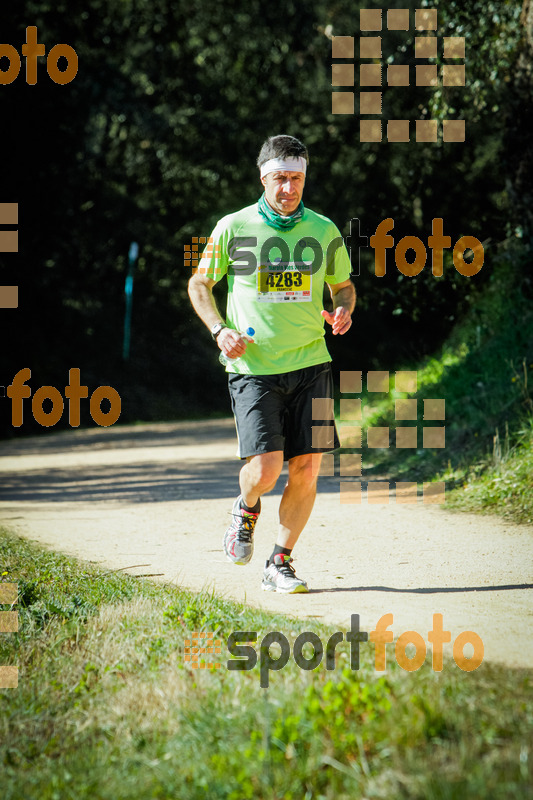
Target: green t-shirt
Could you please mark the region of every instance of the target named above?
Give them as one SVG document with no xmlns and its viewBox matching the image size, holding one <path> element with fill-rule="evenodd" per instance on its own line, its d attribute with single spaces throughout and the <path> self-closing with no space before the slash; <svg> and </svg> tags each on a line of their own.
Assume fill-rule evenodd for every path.
<svg viewBox="0 0 533 800">
<path fill-rule="evenodd" d="M 255 330 L 254 343 L 248 343 L 245 355 L 227 365 L 226 371 L 254 375 L 283 373 L 331 361 L 324 339 L 323 299 L 324 283 L 337 284 L 348 280 L 351 270 L 349 256 L 339 231 L 331 220 L 306 208 L 302 219 L 290 230 L 279 230 L 266 224 L 256 203 L 223 218 L 217 223 L 199 263 L 199 272 L 217 281 L 227 274 L 228 290 L 226 325 L 243 333 L 249 326 Z"/>
</svg>

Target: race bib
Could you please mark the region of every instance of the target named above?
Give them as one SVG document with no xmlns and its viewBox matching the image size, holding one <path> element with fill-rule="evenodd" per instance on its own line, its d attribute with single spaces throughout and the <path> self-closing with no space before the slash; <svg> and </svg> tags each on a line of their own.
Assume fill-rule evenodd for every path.
<svg viewBox="0 0 533 800">
<path fill-rule="evenodd" d="M 312 278 L 310 265 L 304 262 L 299 262 L 298 266 L 293 262 L 283 262 L 276 258 L 273 262 L 260 266 L 257 271 L 258 279 L 258 301 L 271 302 L 311 301 L 312 295 Z"/>
</svg>

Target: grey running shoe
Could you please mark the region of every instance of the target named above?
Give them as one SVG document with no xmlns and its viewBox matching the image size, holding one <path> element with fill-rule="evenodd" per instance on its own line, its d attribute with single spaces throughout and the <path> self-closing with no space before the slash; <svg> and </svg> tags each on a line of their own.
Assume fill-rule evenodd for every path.
<svg viewBox="0 0 533 800">
<path fill-rule="evenodd" d="M 262 589 L 266 591 L 276 591 L 282 593 L 297 593 L 308 592 L 308 587 L 306 582 L 296 577 L 294 568 L 290 563 L 294 560 L 285 554 L 278 554 L 274 556 L 274 563 L 270 564 L 266 562 L 262 584 Z"/>
<path fill-rule="evenodd" d="M 228 560 L 238 565 L 245 565 L 251 560 L 254 548 L 253 541 L 253 534 L 260 512 L 249 512 L 241 508 L 241 495 L 234 502 L 232 510 L 233 519 L 232 523 L 224 535 L 223 542 L 224 551 Z"/>
</svg>

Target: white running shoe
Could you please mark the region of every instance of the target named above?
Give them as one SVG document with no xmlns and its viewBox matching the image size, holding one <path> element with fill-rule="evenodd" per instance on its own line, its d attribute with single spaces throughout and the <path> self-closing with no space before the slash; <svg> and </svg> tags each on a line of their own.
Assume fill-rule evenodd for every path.
<svg viewBox="0 0 533 800">
<path fill-rule="evenodd" d="M 234 502 L 232 510 L 233 520 L 230 526 L 224 535 L 223 542 L 224 551 L 228 560 L 238 565 L 245 565 L 251 560 L 254 548 L 253 539 L 253 534 L 260 512 L 255 513 L 244 510 L 241 506 L 241 495 Z"/>
<path fill-rule="evenodd" d="M 270 564 L 266 562 L 262 584 L 262 589 L 266 591 L 276 591 L 282 593 L 301 593 L 309 591 L 306 582 L 296 576 L 294 568 L 290 563 L 294 560 L 285 554 L 278 554 L 274 556 L 274 563 Z"/>
</svg>

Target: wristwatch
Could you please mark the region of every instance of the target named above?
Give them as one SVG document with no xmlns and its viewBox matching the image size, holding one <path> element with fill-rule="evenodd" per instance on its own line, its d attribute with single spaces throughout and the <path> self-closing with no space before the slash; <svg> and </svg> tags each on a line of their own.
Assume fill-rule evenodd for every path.
<svg viewBox="0 0 533 800">
<path fill-rule="evenodd" d="M 211 334 L 212 338 L 216 341 L 218 335 L 221 331 L 223 329 L 227 327 L 224 323 L 220 322 L 216 322 L 211 329 Z"/>
</svg>

